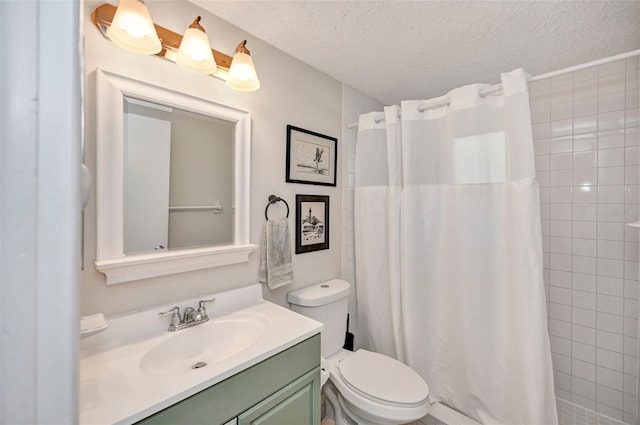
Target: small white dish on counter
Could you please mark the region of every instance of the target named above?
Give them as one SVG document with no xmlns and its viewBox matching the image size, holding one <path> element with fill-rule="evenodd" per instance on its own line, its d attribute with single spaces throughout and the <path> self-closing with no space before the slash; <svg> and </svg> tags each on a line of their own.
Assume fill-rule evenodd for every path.
<svg viewBox="0 0 640 425">
<path fill-rule="evenodd" d="M 262 361 L 320 332 L 322 324 L 262 299 L 262 289 L 258 284 L 239 289 L 205 296 L 119 317 L 109 319 L 109 330 L 81 341 L 80 366 L 80 424 L 129 424 L 149 416 Z M 216 303 L 207 309 L 211 318 L 208 322 L 176 332 L 167 331 L 169 321 L 167 317 L 160 318 L 157 314 L 177 304 L 183 312 L 186 307 L 197 305 L 198 300 L 216 297 Z"/>
</svg>

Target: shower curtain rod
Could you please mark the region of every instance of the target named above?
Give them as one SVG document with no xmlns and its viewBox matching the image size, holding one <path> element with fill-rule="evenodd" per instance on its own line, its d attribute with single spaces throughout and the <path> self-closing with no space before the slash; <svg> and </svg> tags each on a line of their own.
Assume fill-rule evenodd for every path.
<svg viewBox="0 0 640 425">
<path fill-rule="evenodd" d="M 527 81 L 533 82 L 573 72 L 599 65 L 608 63 L 640 55 L 640 49 L 624 53 L 597 60 L 551 72 L 532 77 Z M 447 95 L 432 99 L 418 106 L 418 111 L 423 112 L 429 109 L 433 109 L 448 105 L 450 101 Z M 502 90 L 502 84 L 497 84 L 485 89 L 480 90 L 479 95 L 483 97 L 500 93 Z M 348 129 L 358 128 L 358 122 L 346 124 Z M 383 122 L 385 118 L 375 119 L 375 123 Z M 402 114 L 400 110 L 399 115 Z"/>
</svg>

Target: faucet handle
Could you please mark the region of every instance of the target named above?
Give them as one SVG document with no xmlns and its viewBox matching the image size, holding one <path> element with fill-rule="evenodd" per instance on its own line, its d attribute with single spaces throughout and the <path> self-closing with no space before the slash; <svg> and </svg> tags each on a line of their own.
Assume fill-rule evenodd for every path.
<svg viewBox="0 0 640 425">
<path fill-rule="evenodd" d="M 199 303 L 198 311 L 201 315 L 204 319 L 204 317 L 208 317 L 207 314 L 205 305 L 208 304 L 215 302 L 215 298 L 212 299 L 208 300 L 200 300 Z"/>
<path fill-rule="evenodd" d="M 171 320 L 170 329 L 180 324 L 181 322 L 180 318 L 179 307 L 178 306 L 174 306 L 173 308 L 168 311 L 159 313 L 159 316 L 164 316 L 171 315 Z"/>
</svg>

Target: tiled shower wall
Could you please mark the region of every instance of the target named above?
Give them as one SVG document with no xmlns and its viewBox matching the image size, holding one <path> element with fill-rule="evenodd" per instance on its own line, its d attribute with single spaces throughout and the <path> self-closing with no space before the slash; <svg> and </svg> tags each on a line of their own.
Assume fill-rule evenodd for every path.
<svg viewBox="0 0 640 425">
<path fill-rule="evenodd" d="M 639 162 L 638 104 L 639 90 L 638 61 L 637 57 L 529 84 L 538 181 L 541 188 L 543 243 L 545 255 L 545 274 L 556 396 L 628 424 L 636 424 L 638 359 L 638 238 L 640 231 L 623 224 L 640 220 L 638 210 L 640 179 Z M 346 129 L 346 124 L 356 122 L 358 114 L 383 108 L 346 85 L 343 94 L 344 127 L 343 140 L 344 169 L 343 201 L 343 277 L 354 283 L 355 257 L 353 253 L 353 184 L 355 172 L 355 142 L 357 131 Z"/>
<path fill-rule="evenodd" d="M 630 424 L 636 424 L 638 360 L 638 230 L 624 225 L 639 220 L 639 173 L 638 96 L 638 57 L 586 69 L 530 84 L 531 109 L 537 176 L 540 187 L 545 274 L 556 396 Z"/>
</svg>

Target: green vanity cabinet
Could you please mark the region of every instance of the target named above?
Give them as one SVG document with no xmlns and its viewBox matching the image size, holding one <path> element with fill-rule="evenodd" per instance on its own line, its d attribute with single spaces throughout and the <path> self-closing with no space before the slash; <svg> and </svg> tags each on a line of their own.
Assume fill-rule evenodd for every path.
<svg viewBox="0 0 640 425">
<path fill-rule="evenodd" d="M 224 425 L 236 418 L 239 425 L 320 425 L 320 335 L 318 334 L 180 402 L 161 411 L 139 422 L 145 425 L 175 424 Z"/>
</svg>

